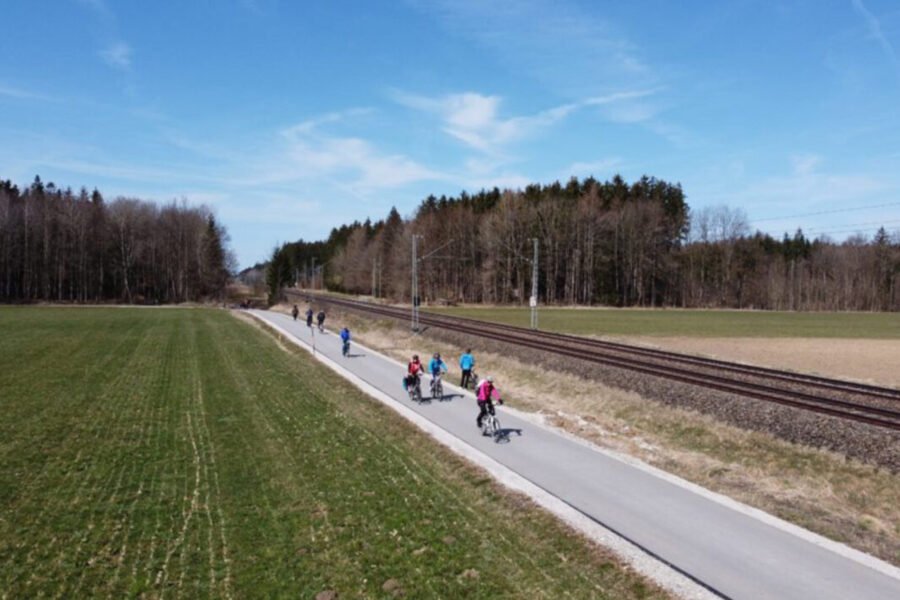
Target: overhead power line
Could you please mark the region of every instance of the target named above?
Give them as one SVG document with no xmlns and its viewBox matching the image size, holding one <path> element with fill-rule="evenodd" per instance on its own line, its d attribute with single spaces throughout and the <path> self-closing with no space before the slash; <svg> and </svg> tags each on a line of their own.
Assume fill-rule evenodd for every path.
<svg viewBox="0 0 900 600">
<path fill-rule="evenodd" d="M 900 206 L 900 202 L 883 204 L 830 210 L 808 213 L 796 214 L 777 217 L 770 217 L 759 219 L 751 219 L 751 221 L 755 223 L 769 221 L 773 221 L 804 217 L 818 216 L 823 215 L 858 211 L 881 208 L 895 207 Z"/>
<path fill-rule="evenodd" d="M 857 227 L 866 228 L 875 228 L 900 223 L 900 219 L 891 219 L 891 220 L 867 222 L 863 223 L 851 223 L 838 225 L 834 224 L 828 226 L 812 227 L 807 229 L 808 232 L 813 232 L 832 229 L 839 226 L 842 229 Z"/>
</svg>

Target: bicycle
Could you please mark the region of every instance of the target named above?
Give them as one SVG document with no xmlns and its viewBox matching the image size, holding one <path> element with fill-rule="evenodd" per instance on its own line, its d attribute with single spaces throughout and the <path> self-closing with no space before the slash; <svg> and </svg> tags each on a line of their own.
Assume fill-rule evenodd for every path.
<svg viewBox="0 0 900 600">
<path fill-rule="evenodd" d="M 422 400 L 420 381 L 418 377 L 415 378 L 415 383 L 407 386 L 407 390 L 411 401 L 421 404 Z"/>
<path fill-rule="evenodd" d="M 482 432 L 483 436 L 488 436 L 494 438 L 498 438 L 502 430 L 499 420 L 495 415 L 489 413 L 484 418 L 482 422 Z"/>
<path fill-rule="evenodd" d="M 350 341 L 348 340 L 343 342 L 342 349 L 342 354 L 345 358 L 349 355 L 350 347 Z"/>
<path fill-rule="evenodd" d="M 431 397 L 439 400 L 443 400 L 443 391 L 441 375 L 439 372 L 438 374 L 434 375 L 431 384 Z"/>
</svg>

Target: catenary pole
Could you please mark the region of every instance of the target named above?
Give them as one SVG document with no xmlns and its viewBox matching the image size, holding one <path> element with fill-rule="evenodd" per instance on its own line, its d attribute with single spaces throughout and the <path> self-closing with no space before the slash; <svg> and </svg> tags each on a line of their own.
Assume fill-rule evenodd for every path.
<svg viewBox="0 0 900 600">
<path fill-rule="evenodd" d="M 418 309 L 418 285 L 417 268 L 418 264 L 417 251 L 418 234 L 412 234 L 412 260 L 411 303 L 411 328 L 413 332 L 418 331 L 419 320 Z"/>
<path fill-rule="evenodd" d="M 531 328 L 536 330 L 538 327 L 538 315 L 537 311 L 538 295 L 539 254 L 539 242 L 538 238 L 532 238 L 533 244 L 533 259 L 532 264 L 533 268 L 532 275 L 532 289 L 530 301 L 531 313 Z"/>
</svg>

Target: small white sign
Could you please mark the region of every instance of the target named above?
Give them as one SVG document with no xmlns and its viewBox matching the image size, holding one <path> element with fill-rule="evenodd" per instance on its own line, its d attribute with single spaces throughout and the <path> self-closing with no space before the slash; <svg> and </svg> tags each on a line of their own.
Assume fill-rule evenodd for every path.
<svg viewBox="0 0 900 600">
<path fill-rule="evenodd" d="M 537 297 L 535 296 L 531 296 L 530 299 L 529 304 L 531 308 L 536 308 L 538 303 Z"/>
</svg>

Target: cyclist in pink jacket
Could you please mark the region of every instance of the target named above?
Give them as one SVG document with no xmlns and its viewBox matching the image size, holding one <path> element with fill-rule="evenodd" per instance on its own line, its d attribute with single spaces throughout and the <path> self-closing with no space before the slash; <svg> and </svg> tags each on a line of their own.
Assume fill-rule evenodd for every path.
<svg viewBox="0 0 900 600">
<path fill-rule="evenodd" d="M 480 382 L 476 389 L 476 396 L 479 412 L 476 422 L 479 429 L 482 427 L 482 421 L 487 414 L 495 415 L 495 411 L 493 402 L 496 398 L 498 404 L 502 405 L 503 403 L 498 390 L 494 385 L 492 376 L 488 376 Z"/>
</svg>

